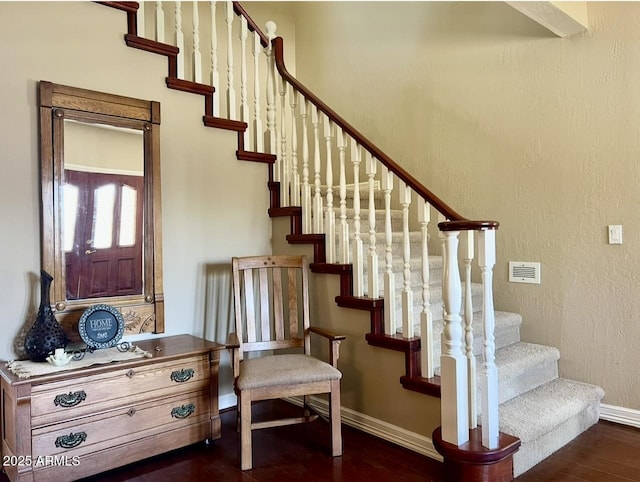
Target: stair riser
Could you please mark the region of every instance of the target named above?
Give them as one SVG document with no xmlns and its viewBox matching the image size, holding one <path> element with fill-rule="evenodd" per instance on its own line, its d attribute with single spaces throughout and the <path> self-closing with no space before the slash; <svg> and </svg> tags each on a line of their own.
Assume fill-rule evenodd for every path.
<svg viewBox="0 0 640 482">
<path fill-rule="evenodd" d="M 594 424 L 598 422 L 600 401 L 598 400 L 592 402 L 587 408 L 555 427 L 552 431 L 548 432 L 536 440 L 522 444 L 518 452 L 513 455 L 513 465 L 514 477 L 517 477 L 525 472 L 571 441 Z"/>
</svg>

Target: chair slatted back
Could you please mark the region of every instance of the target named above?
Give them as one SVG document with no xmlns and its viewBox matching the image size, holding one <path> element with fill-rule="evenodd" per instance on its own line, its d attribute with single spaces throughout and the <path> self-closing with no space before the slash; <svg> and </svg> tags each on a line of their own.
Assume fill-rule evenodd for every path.
<svg viewBox="0 0 640 482">
<path fill-rule="evenodd" d="M 298 348 L 303 348 L 305 353 L 309 353 L 310 345 L 307 329 L 309 325 L 308 265 L 306 256 L 286 256 L 270 255 L 238 258 L 232 258 L 236 331 L 240 344 L 240 360 L 244 352 Z"/>
</svg>

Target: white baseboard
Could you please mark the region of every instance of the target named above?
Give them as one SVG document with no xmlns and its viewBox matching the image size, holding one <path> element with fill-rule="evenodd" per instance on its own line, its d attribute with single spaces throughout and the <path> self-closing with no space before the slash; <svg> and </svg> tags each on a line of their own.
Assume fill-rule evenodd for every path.
<svg viewBox="0 0 640 482">
<path fill-rule="evenodd" d="M 354 428 L 410 450 L 419 453 L 435 460 L 442 461 L 442 457 L 436 450 L 430 438 L 393 425 L 347 408 L 341 406 L 341 419 L 343 423 Z M 323 416 L 328 418 L 328 401 L 320 398 L 311 397 L 311 406 Z M 286 399 L 297 405 L 302 406 L 302 399 L 298 397 L 291 397 Z"/>
<path fill-rule="evenodd" d="M 640 410 L 638 410 L 622 407 L 605 404 L 600 404 L 600 419 L 626 425 L 632 426 L 640 429 Z"/>
<path fill-rule="evenodd" d="M 237 398 L 235 394 L 233 393 L 223 395 L 219 396 L 218 402 L 219 404 L 219 410 L 222 410 L 227 408 L 234 407 L 237 405 Z"/>
</svg>

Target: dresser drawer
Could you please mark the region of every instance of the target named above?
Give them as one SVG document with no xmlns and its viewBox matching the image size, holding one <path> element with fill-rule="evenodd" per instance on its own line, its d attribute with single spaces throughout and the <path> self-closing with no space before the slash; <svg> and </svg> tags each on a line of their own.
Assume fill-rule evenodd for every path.
<svg viewBox="0 0 640 482">
<path fill-rule="evenodd" d="M 63 381 L 32 386 L 31 409 L 31 420 L 33 428 L 39 427 L 113 409 L 119 406 L 130 406 L 136 403 L 162 396 L 169 396 L 208 387 L 210 382 L 210 372 L 209 357 L 204 355 L 166 362 L 116 370 L 94 375 L 67 379 Z"/>
<path fill-rule="evenodd" d="M 210 420 L 210 402 L 208 389 L 142 403 L 131 404 L 103 413 L 32 430 L 32 454 L 34 458 L 49 455 L 79 456 L 129 442 L 156 434 L 191 425 L 197 426 Z"/>
</svg>

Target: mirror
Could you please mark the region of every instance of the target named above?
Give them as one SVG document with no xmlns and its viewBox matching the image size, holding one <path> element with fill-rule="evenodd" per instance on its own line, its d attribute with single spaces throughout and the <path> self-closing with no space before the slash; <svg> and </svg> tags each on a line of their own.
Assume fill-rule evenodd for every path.
<svg viewBox="0 0 640 482">
<path fill-rule="evenodd" d="M 42 267 L 54 277 L 51 290 L 52 304 L 57 318 L 72 339 L 78 339 L 78 320 L 87 307 L 97 304 L 107 304 L 119 310 L 125 320 L 125 334 L 164 331 L 160 213 L 159 133 L 160 111 L 158 103 L 81 89 L 40 81 L 40 114 L 42 205 Z"/>
</svg>

